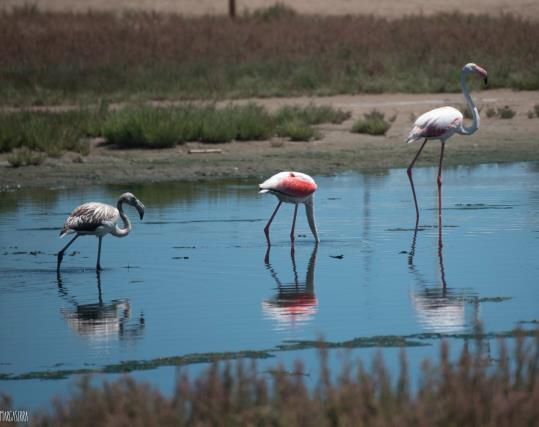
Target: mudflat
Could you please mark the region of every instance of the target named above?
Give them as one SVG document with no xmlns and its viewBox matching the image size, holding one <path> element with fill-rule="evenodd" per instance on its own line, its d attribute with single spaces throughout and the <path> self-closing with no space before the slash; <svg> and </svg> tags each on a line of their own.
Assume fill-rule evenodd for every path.
<svg viewBox="0 0 539 427">
<path fill-rule="evenodd" d="M 364 171 L 403 167 L 408 165 L 419 147 L 417 144 L 405 144 L 404 141 L 415 117 L 426 111 L 443 105 L 464 106 L 464 99 L 461 94 L 392 94 L 320 97 L 249 99 L 233 101 L 223 101 L 222 104 L 256 102 L 272 111 L 282 105 L 328 105 L 350 111 L 353 117 L 339 125 L 320 125 L 321 139 L 307 142 L 295 142 L 277 138 L 266 141 L 247 141 L 218 144 L 188 143 L 169 149 L 143 149 L 121 150 L 104 144 L 99 140 L 93 140 L 88 157 L 69 152 L 57 159 L 49 158 L 41 165 L 16 168 L 9 166 L 5 154 L 0 156 L 0 180 L 2 189 L 33 187 L 74 187 L 82 185 L 172 181 L 247 177 L 263 177 L 282 170 L 300 170 L 312 175 L 331 174 L 347 171 Z M 539 101 L 536 92 L 504 90 L 479 91 L 472 95 L 481 112 L 480 129 L 472 136 L 455 135 L 448 142 L 444 162 L 445 166 L 486 163 L 539 160 L 539 117 L 528 118 L 528 114 Z M 375 108 L 383 112 L 387 118 L 395 118 L 385 137 L 350 133 L 353 121 Z M 427 145 L 417 165 L 435 165 L 438 159 L 440 143 L 431 140 Z M 508 106 L 517 113 L 513 118 L 487 117 L 485 112 L 490 108 L 496 109 Z M 189 150 L 218 149 L 222 152 L 192 153 Z"/>
</svg>

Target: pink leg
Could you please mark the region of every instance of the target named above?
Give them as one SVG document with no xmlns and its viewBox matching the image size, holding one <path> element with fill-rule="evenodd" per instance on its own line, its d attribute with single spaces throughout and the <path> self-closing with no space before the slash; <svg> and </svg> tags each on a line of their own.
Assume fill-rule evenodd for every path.
<svg viewBox="0 0 539 427">
<path fill-rule="evenodd" d="M 443 140 L 441 143 L 441 150 L 439 163 L 439 167 L 437 179 L 438 189 L 438 214 L 440 218 L 441 216 L 441 197 L 442 175 L 442 166 L 444 151 L 445 143 Z"/>
<path fill-rule="evenodd" d="M 269 232 L 270 226 L 276 214 L 282 203 L 280 200 L 279 202 L 273 213 L 270 218 L 267 224 L 264 229 L 264 232 L 267 240 L 267 244 L 270 245 Z"/>
<path fill-rule="evenodd" d="M 411 186 L 413 195 L 416 212 L 416 227 L 417 227 L 419 220 L 419 211 L 418 206 L 415 189 L 413 182 L 412 175 L 412 169 L 427 141 L 427 139 L 425 139 L 413 160 L 409 166 L 407 170 L 407 172 Z"/>
<path fill-rule="evenodd" d="M 295 239 L 294 235 L 296 219 L 297 216 L 298 204 L 295 204 L 295 206 L 293 220 L 290 236 L 290 237 L 292 244 L 294 243 Z"/>
</svg>

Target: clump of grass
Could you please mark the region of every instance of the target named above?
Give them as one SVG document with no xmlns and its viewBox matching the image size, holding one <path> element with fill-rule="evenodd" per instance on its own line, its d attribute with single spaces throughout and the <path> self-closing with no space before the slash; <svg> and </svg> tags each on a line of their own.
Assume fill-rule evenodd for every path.
<svg viewBox="0 0 539 427">
<path fill-rule="evenodd" d="M 17 167 L 33 165 L 38 165 L 42 163 L 46 157 L 43 153 L 39 152 L 33 151 L 25 147 L 13 150 L 13 152 L 7 156 L 7 160 L 12 167 Z"/>
<path fill-rule="evenodd" d="M 361 133 L 373 135 L 384 135 L 391 126 L 389 122 L 385 120 L 385 114 L 375 109 L 373 109 L 368 113 L 364 114 L 363 118 L 358 119 L 353 125 L 351 131 L 354 133 Z"/>
<path fill-rule="evenodd" d="M 533 110 L 528 111 L 527 115 L 530 119 L 535 117 L 539 117 L 539 104 L 535 104 Z"/>
<path fill-rule="evenodd" d="M 310 126 L 300 119 L 295 118 L 279 124 L 276 130 L 278 136 L 291 138 L 289 140 L 296 141 L 308 141 L 312 139 L 317 139 L 321 136 L 320 132 Z"/>
<path fill-rule="evenodd" d="M 265 21 L 277 20 L 280 19 L 293 17 L 297 15 L 297 12 L 292 8 L 282 3 L 278 2 L 271 6 L 254 11 L 253 16 L 262 20 Z M 247 19 L 250 15 L 246 15 Z"/>
<path fill-rule="evenodd" d="M 275 113 L 275 117 L 278 123 L 283 123 L 294 119 L 298 119 L 309 125 L 315 125 L 323 123 L 328 123 L 339 124 L 351 117 L 351 113 L 340 109 L 336 109 L 328 105 L 318 106 L 311 104 L 305 107 L 296 105 L 280 107 Z"/>
<path fill-rule="evenodd" d="M 486 116 L 489 118 L 495 117 L 497 114 L 497 113 L 496 109 L 492 107 L 488 107 L 486 111 Z"/>
<path fill-rule="evenodd" d="M 290 371 L 280 366 L 261 373 L 255 361 L 218 364 L 214 363 L 195 379 L 181 372 L 171 397 L 166 397 L 150 385 L 127 376 L 113 382 L 105 381 L 97 386 L 89 377 L 83 377 L 77 384 L 76 392 L 63 400 L 58 400 L 48 412 L 36 412 L 32 417 L 36 425 L 89 425 L 97 419 L 105 420 L 112 425 L 132 424 L 142 420 L 149 426 L 238 425 L 313 425 L 319 426 L 350 425 L 448 426 L 465 425 L 493 425 L 500 426 L 535 425 L 539 415 L 538 401 L 539 397 L 539 340 L 537 336 L 527 341 L 520 337 L 516 339 L 511 353 L 501 341 L 498 362 L 492 363 L 482 352 L 481 341 L 476 342 L 475 350 L 469 350 L 468 343 L 453 361 L 447 343 L 442 343 L 438 359 L 424 359 L 416 388 L 412 386 L 405 352 L 401 350 L 398 375 L 391 376 L 380 352 L 374 357 L 370 367 L 360 361 L 343 363 L 340 373 L 330 372 L 327 350 L 320 349 L 319 382 L 311 387 L 301 362 L 296 362 Z M 4 396 L 3 401 L 8 409 L 12 401 Z"/>
<path fill-rule="evenodd" d="M 50 112 L 32 112 L 0 113 L 0 152 L 5 152 L 24 147 L 35 151 L 39 151 L 55 157 L 66 151 L 74 151 L 83 154 L 88 154 L 89 146 L 85 138 L 94 128 L 96 118 L 92 113 L 85 111 L 76 111 L 56 113 Z"/>
<path fill-rule="evenodd" d="M 505 119 L 510 119 L 514 117 L 516 113 L 516 112 L 506 105 L 502 108 L 498 108 L 497 114 L 500 118 Z"/>
</svg>

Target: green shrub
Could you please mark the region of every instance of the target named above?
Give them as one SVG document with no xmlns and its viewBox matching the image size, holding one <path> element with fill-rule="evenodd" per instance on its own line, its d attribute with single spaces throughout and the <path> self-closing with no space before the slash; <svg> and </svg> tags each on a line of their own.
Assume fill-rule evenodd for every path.
<svg viewBox="0 0 539 427">
<path fill-rule="evenodd" d="M 509 106 L 505 106 L 502 108 L 498 108 L 498 116 L 503 119 L 510 119 L 514 117 L 516 113 L 514 110 L 512 110 Z"/>
<path fill-rule="evenodd" d="M 230 107 L 232 119 L 236 122 L 237 130 L 235 139 L 240 140 L 262 140 L 267 139 L 273 134 L 274 130 L 273 120 L 266 109 L 253 103 L 250 103 L 245 106 L 235 107 Z"/>
<path fill-rule="evenodd" d="M 42 163 L 46 157 L 44 153 L 33 151 L 25 147 L 13 150 L 13 152 L 7 156 L 7 160 L 12 167 L 17 167 L 33 165 L 38 165 Z"/>
<path fill-rule="evenodd" d="M 6 152 L 18 148 L 25 147 L 31 150 L 43 152 L 51 156 L 57 156 L 66 151 L 75 151 L 86 155 L 90 147 L 85 139 L 89 131 L 94 125 L 95 116 L 85 111 L 60 112 L 59 113 L 27 112 L 0 113 L 0 152 Z"/>
<path fill-rule="evenodd" d="M 375 109 L 370 112 L 365 114 L 363 118 L 357 120 L 354 124 L 351 131 L 354 133 L 361 133 L 373 135 L 384 135 L 391 126 L 389 122 L 385 120 L 385 115 L 381 112 Z"/>
<path fill-rule="evenodd" d="M 314 129 L 304 122 L 299 119 L 295 118 L 284 122 L 277 126 L 277 135 L 283 137 L 287 137 L 294 141 L 308 141 L 312 139 L 317 139 L 321 137 L 320 132 Z"/>
<path fill-rule="evenodd" d="M 486 111 L 486 116 L 489 118 L 495 117 L 497 114 L 497 110 L 492 107 L 488 107 Z"/>
<path fill-rule="evenodd" d="M 318 106 L 311 104 L 305 107 L 296 105 L 294 106 L 284 106 L 278 109 L 275 114 L 276 121 L 281 124 L 294 119 L 298 119 L 306 124 L 313 125 L 324 123 L 332 123 L 339 124 L 348 119 L 352 114 L 348 111 L 339 110 L 327 105 L 323 106 Z"/>
</svg>

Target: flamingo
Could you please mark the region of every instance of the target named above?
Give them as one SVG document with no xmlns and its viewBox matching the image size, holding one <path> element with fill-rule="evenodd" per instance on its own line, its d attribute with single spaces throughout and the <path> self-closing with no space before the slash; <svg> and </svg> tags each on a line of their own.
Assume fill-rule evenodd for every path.
<svg viewBox="0 0 539 427">
<path fill-rule="evenodd" d="M 422 114 L 416 121 L 406 140 L 407 144 L 422 139 L 424 140 L 416 155 L 407 170 L 412 190 L 416 212 L 416 227 L 419 221 L 419 210 L 414 186 L 412 176 L 412 169 L 427 141 L 437 139 L 441 140 L 441 148 L 437 178 L 438 190 L 438 215 L 441 216 L 441 190 L 442 180 L 441 176 L 445 142 L 454 134 L 470 135 L 474 133 L 478 130 L 480 120 L 478 111 L 470 95 L 466 81 L 466 76 L 470 73 L 475 73 L 481 76 L 486 84 L 488 83 L 487 71 L 474 63 L 468 63 L 461 69 L 460 82 L 461 88 L 464 96 L 473 116 L 473 121 L 470 127 L 464 126 L 462 113 L 455 108 L 448 106 L 438 108 Z"/>
<path fill-rule="evenodd" d="M 270 226 L 278 210 L 283 202 L 295 204 L 295 206 L 290 238 L 293 245 L 295 239 L 294 233 L 298 204 L 303 203 L 305 207 L 308 223 L 317 244 L 319 241 L 314 215 L 314 196 L 317 186 L 313 178 L 306 174 L 298 172 L 286 171 L 274 175 L 259 185 L 260 190 L 259 193 L 271 193 L 277 197 L 279 201 L 267 224 L 264 229 L 268 245 L 270 245 L 269 232 Z"/>
<path fill-rule="evenodd" d="M 118 200 L 117 204 L 117 208 L 107 204 L 96 202 L 85 203 L 74 209 L 66 220 L 60 234 L 60 238 L 68 234 L 76 233 L 75 237 L 67 243 L 57 256 L 57 270 L 58 272 L 65 252 L 72 243 L 81 235 L 95 235 L 99 238 L 96 270 L 101 271 L 100 259 L 102 238 L 109 233 L 117 237 L 124 237 L 128 235 L 132 228 L 131 223 L 126 215 L 123 211 L 123 204 L 124 202 L 136 208 L 142 221 L 145 207 L 133 194 L 128 192 L 121 195 Z M 122 219 L 124 227 L 120 228 L 116 223 L 120 217 Z"/>
</svg>

